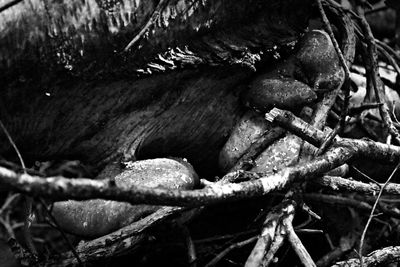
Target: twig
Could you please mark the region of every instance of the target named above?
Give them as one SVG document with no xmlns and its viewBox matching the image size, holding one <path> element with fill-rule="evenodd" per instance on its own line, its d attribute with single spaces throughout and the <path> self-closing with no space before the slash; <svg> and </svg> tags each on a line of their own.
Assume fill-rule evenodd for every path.
<svg viewBox="0 0 400 267">
<path fill-rule="evenodd" d="M 351 198 L 334 195 L 329 195 L 313 193 L 309 193 L 304 195 L 306 199 L 320 203 L 335 204 L 343 205 L 344 206 L 348 206 L 363 210 L 367 210 L 370 211 L 372 207 L 368 203 L 357 200 Z"/>
<path fill-rule="evenodd" d="M 10 238 L 14 238 L 15 240 L 15 235 L 14 231 L 9 222 L 9 217 L 8 215 L 6 220 L 1 217 L 0 218 L 0 223 L 5 229 Z"/>
<path fill-rule="evenodd" d="M 369 181 L 379 186 L 379 183 L 375 180 L 373 179 L 369 176 L 357 168 L 358 167 L 352 166 L 353 171 L 354 170 L 358 173 L 363 177 L 367 179 Z"/>
<path fill-rule="evenodd" d="M 334 129 L 329 133 L 327 137 L 315 153 L 315 156 L 318 156 L 322 154 L 331 146 L 334 141 L 335 138 L 341 129 L 341 126 L 339 122 Z"/>
<path fill-rule="evenodd" d="M 160 0 L 154 10 L 151 16 L 144 26 L 142 28 L 138 34 L 134 37 L 124 49 L 125 53 L 142 38 L 149 29 L 155 22 L 159 17 L 161 13 L 168 4 L 169 0 Z"/>
<path fill-rule="evenodd" d="M 303 164 L 285 168 L 272 175 L 262 177 L 255 181 L 244 182 L 237 184 L 227 184 L 210 188 L 194 190 L 170 190 L 159 188 L 151 188 L 140 186 L 130 188 L 122 186 L 118 187 L 106 180 L 76 179 L 72 180 L 60 177 L 43 178 L 17 173 L 0 167 L 0 183 L 11 187 L 22 192 L 36 196 L 48 197 L 54 200 L 61 200 L 74 199 L 78 200 L 100 198 L 111 200 L 124 201 L 134 204 L 177 205 L 182 206 L 200 206 L 250 198 L 267 194 L 273 191 L 284 189 L 295 181 L 304 181 L 326 172 L 343 164 L 349 160 L 361 155 L 368 158 L 392 161 L 400 160 L 400 148 L 365 140 L 354 140 L 340 139 L 341 146 L 330 149 L 323 155 Z"/>
<path fill-rule="evenodd" d="M 9 1 L 11 2 L 7 3 L 0 7 L 0 13 L 9 8 L 23 1 L 24 0 L 12 0 L 14 1 Z"/>
<path fill-rule="evenodd" d="M 235 249 L 240 248 L 254 242 L 258 239 L 258 236 L 255 236 L 245 240 L 231 245 L 227 248 L 221 252 L 214 258 L 208 263 L 204 266 L 206 267 L 209 267 L 214 266 L 230 252 Z"/>
<path fill-rule="evenodd" d="M 81 243 L 77 246 L 76 250 L 83 262 L 89 262 L 95 260 L 103 259 L 122 254 L 132 250 L 142 241 L 146 238 L 145 230 L 162 222 L 184 211 L 182 208 L 170 207 L 164 207 L 149 215 L 144 218 L 107 235 L 98 238 L 93 240 Z M 76 265 L 76 257 L 71 253 L 64 253 L 61 257 L 50 259 L 43 263 L 44 266 L 67 266 Z M 105 251 L 104 248 L 108 248 Z"/>
<path fill-rule="evenodd" d="M 323 234 L 324 232 L 323 230 L 315 229 L 295 229 L 295 232 L 299 234 Z"/>
<path fill-rule="evenodd" d="M 285 232 L 281 224 L 282 218 L 290 213 L 294 213 L 294 202 L 287 200 L 279 204 L 273 208 L 268 214 L 263 224 L 263 228 L 260 236 L 258 240 L 248 258 L 245 265 L 246 267 L 257 266 L 263 265 L 266 266 L 273 260 L 274 256 L 277 251 L 282 245 L 283 241 L 286 236 Z"/>
<path fill-rule="evenodd" d="M 274 191 L 283 189 L 295 182 L 300 182 L 311 179 L 360 156 L 364 158 L 394 162 L 400 161 L 400 147 L 388 145 L 367 140 L 356 140 L 344 138 L 338 138 L 335 147 L 329 150 L 323 155 L 308 162 L 285 168 L 272 175 L 264 176 L 257 180 L 244 182 L 237 184 L 229 184 L 219 185 L 208 188 L 193 190 L 170 190 L 159 188 L 151 188 L 139 186 L 132 188 L 117 186 L 107 180 L 76 179 L 72 180 L 59 177 L 44 178 L 23 174 L 18 174 L 5 168 L 0 167 L 0 183 L 30 195 L 47 197 L 56 200 L 75 199 L 79 200 L 97 198 L 112 200 L 124 201 L 134 204 L 176 205 L 183 206 L 200 206 L 251 198 L 267 194 Z M 274 120 L 287 129 L 314 145 L 320 145 L 326 137 L 324 133 L 316 129 L 291 113 L 276 109 L 276 116 Z"/>
<path fill-rule="evenodd" d="M 378 43 L 377 46 L 379 53 L 380 51 L 382 55 L 383 54 L 396 71 L 398 76 L 400 76 L 400 68 L 396 61 L 393 58 L 386 50 L 385 48 Z"/>
<path fill-rule="evenodd" d="M 224 176 L 215 183 L 207 181 L 204 185 L 211 186 L 215 186 L 230 183 L 235 183 L 239 182 L 255 180 L 261 178 L 262 174 L 257 173 L 249 171 L 237 170 L 238 171 L 234 171 L 230 172 Z"/>
<path fill-rule="evenodd" d="M 295 232 L 292 223 L 293 219 L 293 215 L 291 216 L 287 216 L 287 217 L 283 219 L 282 223 L 285 227 L 287 232 L 287 236 L 290 243 L 292 247 L 300 259 L 304 266 L 308 267 L 312 267 L 316 266 L 314 262 L 308 252 Z"/>
<path fill-rule="evenodd" d="M 389 177 L 381 188 L 378 195 L 376 200 L 371 211 L 371 213 L 366 224 L 361 237 L 359 250 L 358 252 L 360 259 L 360 266 L 363 267 L 364 265 L 364 263 L 362 253 L 364 251 L 362 251 L 364 243 L 365 236 L 369 226 L 370 222 L 371 222 L 380 198 L 384 190 L 384 189 L 390 181 L 400 166 L 400 161 Z"/>
<path fill-rule="evenodd" d="M 359 13 L 361 25 L 363 31 L 365 36 L 365 41 L 367 42 L 369 58 L 371 66 L 371 80 L 375 94 L 376 99 L 378 103 L 384 103 L 379 109 L 384 125 L 389 129 L 389 133 L 393 135 L 397 143 L 400 143 L 400 134 L 394 126 L 390 117 L 386 103 L 384 101 L 384 90 L 382 82 L 379 76 L 379 73 L 377 61 L 377 50 L 375 40 L 370 27 L 364 16 L 363 12 L 360 8 L 358 13 Z"/>
<path fill-rule="evenodd" d="M 263 266 L 269 266 L 273 261 L 277 252 L 281 248 L 284 243 L 285 237 L 286 237 L 286 233 L 282 225 L 279 225 L 277 228 L 276 234 L 274 239 L 271 245 L 267 251 L 267 253 L 264 258 L 262 264 L 263 262 Z"/>
<path fill-rule="evenodd" d="M 16 145 L 8 131 L 1 120 L 0 121 L 0 126 L 5 134 L 9 142 L 12 146 L 17 155 L 21 165 L 25 173 L 26 173 L 26 167 L 23 159 Z"/>
<path fill-rule="evenodd" d="M 349 234 L 348 236 L 341 237 L 340 240 L 340 245 L 335 248 L 326 254 L 315 263 L 319 267 L 326 267 L 331 266 L 332 263 L 336 260 L 340 258 L 345 254 L 347 253 L 354 247 L 356 239 Z"/>
<path fill-rule="evenodd" d="M 381 41 L 377 39 L 375 39 L 376 43 L 383 47 L 384 49 L 395 57 L 397 61 L 400 61 L 400 55 L 391 47 L 384 42 Z"/>
<path fill-rule="evenodd" d="M 365 12 L 365 15 L 369 15 L 374 13 L 384 11 L 388 9 L 388 8 L 386 5 L 384 6 L 377 8 L 369 10 Z"/>
<path fill-rule="evenodd" d="M 19 197 L 19 194 L 11 194 L 10 192 L 9 196 L 8 196 L 0 209 L 0 215 L 4 212 L 13 201 Z"/>
<path fill-rule="evenodd" d="M 33 240 L 33 238 L 30 231 L 30 227 L 32 223 L 34 216 L 32 212 L 33 200 L 34 199 L 28 196 L 25 196 L 26 201 L 25 202 L 26 205 L 25 210 L 26 211 L 24 223 L 24 234 L 25 240 L 30 251 L 36 259 L 38 254 L 35 246 Z"/>
<path fill-rule="evenodd" d="M 286 131 L 279 127 L 274 127 L 263 134 L 257 141 L 253 143 L 247 151 L 241 157 L 235 165 L 235 166 L 231 168 L 230 172 L 238 170 L 247 170 L 252 167 L 251 162 L 263 151 L 271 144 L 278 139 L 284 135 Z"/>
<path fill-rule="evenodd" d="M 382 103 L 367 103 L 369 104 L 364 104 L 359 106 L 350 108 L 349 112 L 349 116 L 353 116 L 358 115 L 364 111 L 372 109 L 378 108 L 384 104 Z"/>
<path fill-rule="evenodd" d="M 32 238 L 31 233 L 29 229 L 33 219 L 32 208 L 33 202 L 33 198 L 29 197 L 30 196 L 25 196 L 25 203 L 26 205 L 25 210 L 24 231 L 24 237 L 27 245 L 30 251 L 36 259 L 38 254 Z M 16 153 L 19 159 L 21 166 L 23 170 L 24 174 L 27 174 L 25 164 L 20 152 L 17 147 L 11 136 L 1 120 L 0 121 L 0 126 L 7 137 L 9 141 Z"/>
<path fill-rule="evenodd" d="M 51 221 L 59 232 L 61 233 L 63 239 L 65 240 L 68 247 L 75 257 L 79 266 L 83 266 L 83 263 L 75 249 L 75 248 L 72 244 L 67 236 L 58 223 L 56 219 L 46 205 L 46 203 L 41 199 L 39 199 L 40 202 L 45 210 Z"/>
<path fill-rule="evenodd" d="M 316 220 L 321 220 L 321 218 L 318 214 L 313 211 L 312 210 L 307 204 L 303 202 L 301 206 L 301 209 L 309 215 L 310 220 L 311 222 L 311 218 L 314 218 Z M 302 226 L 300 225 L 295 227 L 297 228 L 296 229 Z"/>
<path fill-rule="evenodd" d="M 390 246 L 392 247 L 388 247 L 378 250 L 374 251 L 364 258 L 365 267 L 385 266 L 389 266 L 390 263 L 400 262 L 400 246 Z M 360 263 L 359 258 L 355 258 L 357 259 L 351 259 L 346 261 L 338 262 L 331 267 L 359 267 Z"/>
<path fill-rule="evenodd" d="M 322 186 L 331 188 L 331 189 L 336 191 L 341 190 L 345 190 L 351 192 L 355 192 L 359 193 L 366 194 L 376 195 L 380 190 L 383 186 L 383 184 L 375 184 L 377 183 L 369 184 L 352 180 L 347 178 L 327 176 L 317 178 L 312 182 Z M 400 184 L 392 183 L 388 183 L 384 189 L 384 193 L 389 194 L 400 195 Z"/>
<path fill-rule="evenodd" d="M 333 44 L 337 54 L 339 58 L 339 60 L 344 70 L 345 77 L 345 81 L 348 80 L 350 76 L 350 72 L 348 66 L 341 50 L 337 41 L 335 37 L 330 23 L 323 8 L 321 0 L 316 0 L 324 25 L 328 33 Z"/>
<path fill-rule="evenodd" d="M 321 0 L 316 0 L 320 14 L 326 30 L 329 35 L 337 54 L 340 62 L 343 68 L 345 77 L 344 78 L 344 82 L 343 86 L 345 93 L 345 97 L 344 102 L 341 119 L 340 125 L 341 129 L 344 129 L 346 118 L 348 111 L 349 102 L 350 96 L 350 72 L 347 64 L 342 52 L 336 39 L 333 33 L 332 27 L 331 26 L 329 20 L 326 15 Z M 329 140 L 328 143 L 330 142 Z"/>
<path fill-rule="evenodd" d="M 196 261 L 197 261 L 195 246 L 188 229 L 185 225 L 181 224 L 179 224 L 179 227 L 184 237 L 186 246 L 187 248 L 188 262 L 188 266 L 192 267 L 196 267 L 197 265 Z"/>
<path fill-rule="evenodd" d="M 210 242 L 214 242 L 222 240 L 236 238 L 243 235 L 255 234 L 260 231 L 258 230 L 260 229 L 251 229 L 253 230 L 249 230 L 232 234 L 221 235 L 207 238 L 195 240 L 194 241 L 195 244 L 206 243 Z"/>
<path fill-rule="evenodd" d="M 276 233 L 275 237 L 271 242 L 271 238 L 265 239 L 263 235 L 258 241 L 247 261 L 246 265 L 251 266 L 259 266 L 262 262 L 264 266 L 269 264 L 273 259 L 274 256 L 277 251 L 283 244 L 283 233 Z M 310 124 L 314 127 L 318 129 L 324 126 L 329 112 L 333 105 L 342 85 L 342 82 L 336 89 L 325 94 L 323 100 L 318 103 L 314 110 L 311 122 Z M 307 148 L 299 152 L 298 160 L 301 162 L 303 157 L 309 159 L 311 154 L 311 147 L 307 146 L 303 146 L 304 141 L 300 140 L 302 148 Z M 301 187 L 297 186 L 291 190 L 292 195 L 289 198 L 296 198 L 300 195 Z M 347 35 L 347 37 L 350 41 L 354 35 L 347 22 L 345 25 Z M 351 46 L 344 45 L 347 57 L 350 61 L 352 57 Z M 272 236 L 272 230 L 267 228 L 262 231 L 269 231 Z M 280 225 L 277 230 L 285 228 Z M 264 254 L 266 254 L 266 258 L 262 261 Z M 345 20 L 346 16 L 340 16 Z M 268 114 L 266 114 L 266 118 L 268 121 Z M 340 54 L 342 56 L 340 49 L 338 49 Z M 333 36 L 333 42 L 336 41 Z M 347 66 L 344 61 L 345 68 Z M 337 48 L 339 47 L 336 42 Z"/>
</svg>

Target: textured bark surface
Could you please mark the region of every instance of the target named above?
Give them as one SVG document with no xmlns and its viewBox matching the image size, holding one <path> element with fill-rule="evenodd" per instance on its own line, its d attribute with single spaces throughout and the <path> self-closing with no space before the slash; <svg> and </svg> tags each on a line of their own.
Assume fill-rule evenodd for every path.
<svg viewBox="0 0 400 267">
<path fill-rule="evenodd" d="M 71 1 L 32 0 L 24 1 L 0 14 L 0 57 L 3 69 L 9 70 L 18 65 L 19 70 L 10 70 L 15 76 L 37 63 L 41 68 L 54 71 L 53 67 L 73 75 L 86 76 L 122 75 L 146 72 L 151 73 L 186 65 L 239 63 L 250 63 L 268 49 L 295 41 L 299 33 L 304 30 L 309 16 L 310 1 L 289 0 L 283 1 L 240 0 L 228 4 L 220 0 L 195 1 L 183 0 L 169 0 L 165 9 L 161 10 L 158 17 L 142 39 L 126 53 L 122 52 L 129 42 L 143 27 L 161 1 L 122 0 L 118 1 L 97 0 Z M 162 52 L 164 60 L 156 56 Z M 105 3 L 115 2 L 107 7 Z"/>
<path fill-rule="evenodd" d="M 154 1 L 86 1 L 35 1 L 22 2 L 0 14 L 0 78 L 3 83 L 0 101 L 0 117 L 15 140 L 26 161 L 30 164 L 35 160 L 59 159 L 76 159 L 100 167 L 115 159 L 138 159 L 174 156 L 185 157 L 197 168 L 205 171 L 199 175 L 215 173 L 218 153 L 233 126 L 244 111 L 239 100 L 240 95 L 252 77 L 252 70 L 257 62 L 274 64 L 273 57 L 290 51 L 307 24 L 310 3 L 298 0 L 276 1 L 243 0 L 228 4 L 216 0 L 193 4 L 189 1 L 170 1 L 144 38 L 126 52 L 121 51 L 139 31 L 152 14 L 158 3 Z M 0 153 L 8 159 L 15 154 L 4 138 L 0 143 Z M 298 12 L 291 12 L 293 7 L 298 7 Z"/>
<path fill-rule="evenodd" d="M 238 97 L 240 92 L 239 84 L 249 76 L 250 71 L 239 69 L 220 70 L 190 71 L 157 75 L 135 81 L 123 81 L 96 83 L 77 82 L 62 85 L 52 90 L 50 96 L 46 96 L 46 91 L 33 93 L 28 90 L 10 90 L 10 105 L 5 105 L 8 101 L 3 98 L 1 117 L 26 159 L 75 158 L 93 164 L 97 163 L 101 165 L 117 157 L 123 156 L 127 159 L 172 156 L 186 157 L 195 166 L 215 166 L 218 152 L 236 119 L 242 112 Z M 2 142 L 1 151 L 13 154 L 10 145 Z"/>
</svg>

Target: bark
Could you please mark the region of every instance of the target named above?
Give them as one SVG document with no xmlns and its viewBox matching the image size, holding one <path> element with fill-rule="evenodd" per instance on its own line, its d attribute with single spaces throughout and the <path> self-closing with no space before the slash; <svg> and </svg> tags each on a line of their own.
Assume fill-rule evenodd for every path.
<svg viewBox="0 0 400 267">
<path fill-rule="evenodd" d="M 185 157 L 198 169 L 203 170 L 206 175 L 215 174 L 218 151 L 228 136 L 231 128 L 244 111 L 239 100 L 241 92 L 252 75 L 251 69 L 263 62 L 271 62 L 274 53 L 290 50 L 307 23 L 310 3 L 298 0 L 276 1 L 240 0 L 228 5 L 216 0 L 193 4 L 189 1 L 169 1 L 167 6 L 149 30 L 147 35 L 128 51 L 123 53 L 124 48 L 146 23 L 157 6 L 158 1 L 117 1 L 109 6 L 105 6 L 106 1 L 37 1 L 22 2 L 0 13 L 0 77 L 2 81 L 0 117 L 14 139 L 28 164 L 38 160 L 57 159 L 76 159 L 100 167 L 113 160 L 123 158 L 127 160 L 171 156 Z M 8 159 L 15 154 L 8 143 L 1 140 L 0 153 Z M 287 6 L 298 7 L 297 12 L 292 12 Z"/>
<path fill-rule="evenodd" d="M 220 70 L 215 74 L 209 70 L 201 72 L 196 70 L 167 74 L 157 75 L 134 81 L 95 82 L 66 84 L 50 91 L 51 95 L 46 97 L 45 92 L 30 94 L 29 90 L 13 90 L 14 96 L 3 100 L 0 116 L 14 139 L 26 160 L 65 158 L 78 159 L 96 165 L 100 165 L 122 156 L 126 159 L 178 156 L 185 157 L 196 166 L 215 165 L 219 149 L 236 119 L 243 112 L 239 102 L 240 84 L 250 73 L 246 69 L 234 69 Z M 11 148 L 3 138 L 0 150 L 2 154 L 14 154 Z M 236 73 L 232 78 L 231 73 Z"/>
</svg>

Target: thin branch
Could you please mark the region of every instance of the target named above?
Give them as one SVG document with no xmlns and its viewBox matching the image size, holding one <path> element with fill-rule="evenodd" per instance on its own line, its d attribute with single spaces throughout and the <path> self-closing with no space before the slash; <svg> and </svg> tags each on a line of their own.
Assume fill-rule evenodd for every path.
<svg viewBox="0 0 400 267">
<path fill-rule="evenodd" d="M 172 190 L 139 186 L 134 187 L 118 186 L 107 180 L 75 179 L 73 180 L 60 177 L 53 177 L 45 178 L 16 173 L 7 169 L 0 167 L 0 183 L 19 191 L 34 196 L 40 196 L 49 198 L 53 200 L 61 200 L 74 199 L 78 200 L 98 198 L 128 202 L 134 204 L 176 205 L 181 206 L 200 206 L 251 198 L 267 194 L 271 192 L 283 189 L 295 182 L 311 179 L 343 164 L 349 160 L 361 155 L 365 158 L 387 160 L 391 162 L 400 160 L 400 148 L 367 140 L 353 140 L 341 139 L 339 146 L 329 150 L 323 155 L 303 164 L 285 168 L 272 175 L 262 177 L 258 180 L 233 184 L 228 184 L 195 190 Z"/>
<path fill-rule="evenodd" d="M 338 42 L 337 42 L 330 23 L 328 18 L 325 13 L 321 0 L 316 0 L 317 2 L 319 11 L 321 15 L 322 20 L 324 23 L 325 28 L 327 31 L 334 47 L 339 58 L 340 63 L 344 69 L 345 81 L 349 79 L 350 77 L 350 73 L 349 68 L 347 65 L 346 60 L 343 55 L 342 51 L 340 49 Z"/>
<path fill-rule="evenodd" d="M 368 175 L 366 174 L 362 171 L 357 168 L 358 167 L 352 166 L 353 171 L 354 170 L 364 178 L 369 181 L 379 186 L 379 184 L 376 180 L 372 178 Z M 380 190 L 380 187 L 379 188 Z"/>
<path fill-rule="evenodd" d="M 385 48 L 378 43 L 377 46 L 379 52 L 388 60 L 390 65 L 392 65 L 395 70 L 396 71 L 398 76 L 400 76 L 400 68 L 396 61 L 393 58 L 386 50 Z"/>
<path fill-rule="evenodd" d="M 364 104 L 359 106 L 350 108 L 349 112 L 349 116 L 354 116 L 359 115 L 364 111 L 378 108 L 384 104 L 382 103 L 367 103 L 369 104 Z"/>
<path fill-rule="evenodd" d="M 284 135 L 286 132 L 285 130 L 279 127 L 274 127 L 263 134 L 256 142 L 252 143 L 248 150 L 241 157 L 235 165 L 235 166 L 231 168 L 230 172 L 241 170 L 246 170 L 251 169 L 253 160 L 263 151 L 271 144 Z"/>
<path fill-rule="evenodd" d="M 375 39 L 376 43 L 380 45 L 381 46 L 394 57 L 395 57 L 397 61 L 400 61 L 400 55 L 391 47 L 384 42 L 381 41 L 377 39 Z"/>
<path fill-rule="evenodd" d="M 293 219 L 293 215 L 287 217 L 283 219 L 283 226 L 286 228 L 287 234 L 288 239 L 292 247 L 300 259 L 304 266 L 309 267 L 316 267 L 316 266 L 310 255 L 295 232 L 292 223 Z"/>
<path fill-rule="evenodd" d="M 124 49 L 125 53 L 126 52 L 141 39 L 143 38 L 143 37 L 149 29 L 155 22 L 159 17 L 162 12 L 168 4 L 169 0 L 160 0 L 150 18 L 149 19 L 140 31 L 129 43 Z"/>
<path fill-rule="evenodd" d="M 24 0 L 12 0 L 14 1 L 9 1 L 11 2 L 7 3 L 0 7 L 0 13 L 17 4 L 23 1 Z"/>
<path fill-rule="evenodd" d="M 386 5 L 384 6 L 377 8 L 369 10 L 365 12 L 365 15 L 369 15 L 374 13 L 384 11 L 388 9 L 388 8 Z"/>
<path fill-rule="evenodd" d="M 301 208 L 303 211 L 309 215 L 309 221 L 308 219 L 305 223 L 304 221 L 304 225 L 297 225 L 295 228 L 296 230 L 302 227 L 304 227 L 309 224 L 308 223 L 312 221 L 311 217 L 312 218 L 318 221 L 319 220 L 321 220 L 321 216 L 320 216 L 311 209 L 305 202 L 301 203 Z"/>
<path fill-rule="evenodd" d="M 0 215 L 7 209 L 12 202 L 20 196 L 19 194 L 15 194 L 9 193 L 9 194 L 5 201 L 0 209 Z"/>
<path fill-rule="evenodd" d="M 362 254 L 363 251 L 362 251 L 364 243 L 364 241 L 370 222 L 371 222 L 380 198 L 384 190 L 384 189 L 388 184 L 394 175 L 397 171 L 400 166 L 400 161 L 380 190 L 376 200 L 371 211 L 371 213 L 366 224 L 361 237 L 359 250 L 358 253 L 360 257 L 360 266 L 362 267 L 364 266 L 364 262 Z"/>
<path fill-rule="evenodd" d="M 329 188 L 336 191 L 340 191 L 345 190 L 351 192 L 355 192 L 365 194 L 377 195 L 381 188 L 383 188 L 383 184 L 379 185 L 375 184 L 376 183 L 369 184 L 353 180 L 347 178 L 327 176 L 323 176 L 315 179 L 312 182 Z M 387 194 L 400 195 L 400 184 L 388 183 L 384 188 L 383 192 Z"/>
<path fill-rule="evenodd" d="M 214 258 L 208 263 L 204 266 L 206 267 L 209 267 L 214 266 L 230 252 L 235 249 L 240 248 L 254 242 L 258 239 L 258 236 L 255 236 L 245 240 L 231 245 L 227 248 L 221 252 Z"/>
<path fill-rule="evenodd" d="M 185 240 L 185 244 L 187 249 L 188 261 L 188 266 L 192 267 L 196 267 L 197 265 L 197 260 L 195 246 L 192 238 L 190 234 L 189 230 L 186 225 L 180 224 L 178 225 L 183 235 Z"/>
<path fill-rule="evenodd" d="M 95 260 L 103 259 L 122 254 L 132 250 L 142 241 L 146 238 L 145 230 L 162 222 L 184 211 L 182 208 L 170 207 L 164 207 L 144 218 L 107 235 L 98 238 L 93 240 L 81 243 L 77 246 L 76 250 L 80 258 L 84 262 L 89 262 Z M 76 265 L 77 261 L 75 257 L 72 253 L 65 253 L 60 257 L 48 260 L 42 264 L 45 266 L 65 266 Z"/>
<path fill-rule="evenodd" d="M 339 122 L 334 129 L 329 133 L 327 137 L 315 153 L 316 156 L 318 156 L 322 154 L 331 146 L 334 141 L 335 138 L 338 134 L 341 128 L 341 126 Z"/>
<path fill-rule="evenodd" d="M 313 193 L 309 193 L 304 195 L 304 197 L 308 200 L 310 200 L 319 203 L 336 204 L 345 206 L 349 206 L 354 208 L 366 211 L 370 211 L 372 207 L 368 203 L 350 198 L 334 195 L 329 195 Z"/>
<path fill-rule="evenodd" d="M 263 263 L 263 266 L 269 266 L 274 260 L 275 256 L 279 249 L 283 246 L 286 235 L 286 233 L 282 225 L 279 225 L 277 229 L 277 232 L 274 239 L 265 256 L 262 263 Z"/>
<path fill-rule="evenodd" d="M 346 118 L 348 111 L 349 102 L 350 96 L 350 72 L 348 66 L 341 50 L 337 41 L 335 37 L 330 23 L 329 20 L 326 15 L 321 0 L 316 0 L 320 14 L 326 30 L 329 35 L 337 54 L 340 62 L 343 68 L 345 77 L 344 78 L 344 82 L 343 87 L 345 91 L 345 97 L 344 106 L 342 112 L 342 118 L 340 124 L 341 129 L 344 129 L 345 121 L 346 123 Z"/>
<path fill-rule="evenodd" d="M 268 214 L 263 224 L 263 228 L 260 236 L 252 251 L 247 259 L 245 266 L 247 267 L 256 266 L 268 266 L 272 261 L 276 252 L 283 244 L 286 234 L 281 224 L 282 218 L 286 216 L 290 213 L 294 213 L 294 202 L 287 200 L 272 208 L 272 210 Z"/>
<path fill-rule="evenodd" d="M 24 233 L 24 237 L 28 248 L 35 258 L 37 258 L 38 253 L 33 241 L 33 239 L 29 228 L 31 226 L 34 216 L 32 212 L 33 200 L 34 199 L 28 196 L 25 196 L 25 200 L 26 204 L 25 208 Z M 24 174 L 27 174 L 26 167 L 24 161 L 20 152 L 8 131 L 1 120 L 0 121 L 0 126 L 2 130 L 5 134 L 7 136 L 8 140 L 15 151 L 19 159 L 21 166 L 23 170 Z"/>
<path fill-rule="evenodd" d="M 170 190 L 159 188 L 151 188 L 140 186 L 133 187 L 119 186 L 108 180 L 76 179 L 72 180 L 61 177 L 53 177 L 45 178 L 23 174 L 18 174 L 5 168 L 0 167 L 0 183 L 19 191 L 34 196 L 40 196 L 49 198 L 53 200 L 61 200 L 74 199 L 78 200 L 98 198 L 128 202 L 132 204 L 144 204 L 190 206 L 200 206 L 251 198 L 286 188 L 294 182 L 300 182 L 313 178 L 339 166 L 350 160 L 359 157 L 391 162 L 400 162 L 400 147 L 380 143 L 367 140 L 356 140 L 344 138 L 338 138 L 335 147 L 329 150 L 323 155 L 308 162 L 285 168 L 272 175 L 264 176 L 257 180 L 244 182 L 237 184 L 228 184 L 212 186 L 208 188 L 193 190 Z M 274 120 L 282 126 L 314 145 L 321 145 L 326 135 L 292 114 L 276 109 L 276 116 Z"/>
<path fill-rule="evenodd" d="M 315 263 L 319 267 L 326 267 L 331 266 L 332 263 L 337 260 L 341 258 L 353 248 L 356 240 L 351 233 L 348 235 L 340 238 L 340 245 L 335 248 L 326 254 Z"/>
<path fill-rule="evenodd" d="M 59 232 L 60 232 L 63 239 L 65 240 L 68 247 L 75 257 L 79 266 L 83 266 L 83 263 L 78 254 L 76 251 L 75 247 L 74 247 L 65 233 L 62 229 L 53 215 L 46 205 L 46 203 L 41 199 L 40 198 L 40 202 L 45 210 L 51 221 Z"/>
<path fill-rule="evenodd" d="M 0 217 L 0 224 L 3 226 L 7 233 L 10 238 L 14 238 L 15 240 L 15 234 L 12 226 L 10 225 L 9 220 L 9 216 L 7 216 L 7 219 L 2 219 L 4 218 Z"/>
<path fill-rule="evenodd" d="M 255 234 L 260 231 L 258 230 L 260 229 L 250 229 L 252 230 L 247 230 L 245 231 L 232 234 L 220 235 L 202 239 L 194 240 L 194 243 L 197 244 L 212 242 L 215 242 L 227 239 L 234 239 L 244 235 Z"/>
<path fill-rule="evenodd" d="M 0 121 L 0 126 L 2 130 L 5 134 L 9 142 L 12 146 L 17 155 L 23 170 L 24 170 L 24 173 L 26 173 L 26 167 L 23 159 L 16 145 L 8 131 L 1 120 Z"/>
<path fill-rule="evenodd" d="M 363 258 L 364 260 L 365 267 L 385 266 L 389 266 L 390 263 L 395 263 L 400 261 L 400 246 L 391 246 L 378 250 L 377 250 L 371 253 L 367 256 Z M 360 262 L 359 258 L 354 258 L 356 259 L 345 260 L 347 261 L 338 262 L 331 267 L 358 267 L 360 266 Z"/>
<path fill-rule="evenodd" d="M 389 129 L 389 133 L 393 135 L 397 143 L 400 143 L 400 135 L 396 128 L 395 128 L 393 124 L 386 104 L 383 100 L 384 100 L 384 91 L 383 84 L 379 76 L 379 73 L 377 61 L 377 49 L 375 41 L 370 27 L 364 16 L 362 9 L 360 9 L 358 13 L 360 18 L 361 26 L 365 36 L 365 40 L 367 43 L 368 50 L 368 54 L 371 66 L 371 80 L 375 94 L 376 100 L 379 103 L 384 103 L 379 109 L 384 125 Z"/>
</svg>

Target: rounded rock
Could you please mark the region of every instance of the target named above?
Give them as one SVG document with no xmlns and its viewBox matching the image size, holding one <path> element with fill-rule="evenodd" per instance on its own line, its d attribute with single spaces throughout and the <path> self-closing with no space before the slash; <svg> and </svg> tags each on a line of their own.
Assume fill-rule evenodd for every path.
<svg viewBox="0 0 400 267">
<path fill-rule="evenodd" d="M 222 149 L 219 155 L 219 164 L 220 170 L 224 173 L 228 172 L 236 163 L 257 139 L 261 137 L 265 132 L 271 128 L 270 123 L 266 121 L 262 115 L 253 111 L 247 111 L 238 122 L 233 129 L 229 138 Z"/>
<path fill-rule="evenodd" d="M 317 97 L 316 93 L 306 84 L 291 78 L 267 78 L 264 75 L 257 78 L 252 82 L 248 91 L 245 97 L 245 105 L 246 105 L 258 111 L 266 112 L 275 107 L 290 110 L 296 110 L 315 101 Z"/>
<path fill-rule="evenodd" d="M 150 214 L 162 206 L 142 205 L 132 205 L 128 203 L 98 199 L 83 201 L 76 201 L 72 200 L 59 202 L 54 203 L 53 214 L 62 229 L 70 233 L 84 237 L 91 238 L 98 237 L 107 234 L 138 220 Z M 190 164 L 182 160 L 162 158 L 158 159 L 154 159 L 138 161 L 128 164 L 126 169 L 115 177 L 115 182 L 116 186 L 125 187 L 144 186 L 152 188 L 161 188 L 191 190 L 199 183 L 199 178 Z"/>
<path fill-rule="evenodd" d="M 344 72 L 340 64 L 339 58 L 334 47 L 329 35 L 325 32 L 320 30 L 313 30 L 306 34 L 300 42 L 300 48 L 295 57 L 296 58 L 295 63 L 296 67 L 295 74 L 295 78 L 304 82 L 316 89 L 332 90 L 338 87 L 344 80 Z"/>
</svg>

